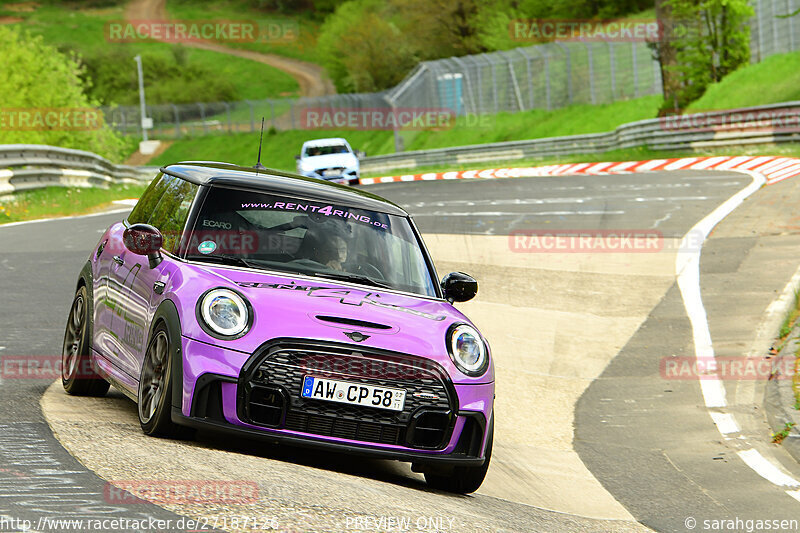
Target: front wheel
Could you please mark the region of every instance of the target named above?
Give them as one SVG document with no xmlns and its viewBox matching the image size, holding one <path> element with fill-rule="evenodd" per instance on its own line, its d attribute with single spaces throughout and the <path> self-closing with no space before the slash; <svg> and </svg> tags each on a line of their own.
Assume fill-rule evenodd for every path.
<svg viewBox="0 0 800 533">
<path fill-rule="evenodd" d="M 174 424 L 171 419 L 172 373 L 172 352 L 173 348 L 167 326 L 162 323 L 155 329 L 146 351 L 140 376 L 137 401 L 138 414 L 141 427 L 144 433 L 151 436 L 166 437 L 188 437 L 190 433 L 188 429 Z"/>
<path fill-rule="evenodd" d="M 62 384 L 66 392 L 72 395 L 103 397 L 109 389 L 109 383 L 102 379 L 91 367 L 89 322 L 91 314 L 91 308 L 86 287 L 82 285 L 75 295 L 68 318 L 62 350 Z"/>
<path fill-rule="evenodd" d="M 458 466 L 454 467 L 449 475 L 444 475 L 440 473 L 426 472 L 425 477 L 427 483 L 430 487 L 441 490 L 461 494 L 468 494 L 476 491 L 480 487 L 484 480 L 489 467 L 492 452 L 493 440 L 493 420 L 491 421 L 488 434 L 485 457 L 486 457 L 484 464 L 480 466 Z"/>
</svg>

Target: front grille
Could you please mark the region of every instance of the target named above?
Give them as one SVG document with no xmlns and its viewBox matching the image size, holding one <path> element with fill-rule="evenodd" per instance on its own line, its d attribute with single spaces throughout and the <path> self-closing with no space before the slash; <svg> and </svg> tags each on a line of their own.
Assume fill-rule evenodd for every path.
<svg viewBox="0 0 800 533">
<path fill-rule="evenodd" d="M 415 448 L 438 449 L 444 446 L 449 438 L 457 409 L 454 390 L 444 370 L 432 361 L 398 354 L 378 353 L 339 346 L 295 344 L 280 344 L 261 351 L 243 373 L 240 389 L 240 412 L 247 415 L 251 423 L 274 427 L 275 416 L 271 411 L 269 421 L 252 416 L 259 411 L 252 408 L 260 396 L 250 393 L 264 387 L 275 388 L 285 391 L 286 402 L 283 429 L 366 442 L 409 446 Z M 404 408 L 401 412 L 363 406 L 356 406 L 314 399 L 305 399 L 300 396 L 303 378 L 307 375 L 392 388 L 402 388 L 407 391 Z M 435 411 L 437 416 L 420 418 L 428 410 Z M 425 427 L 427 431 L 412 431 L 417 425 Z M 425 424 L 416 424 L 421 420 L 425 420 Z M 428 436 L 422 439 L 423 432 Z"/>
<path fill-rule="evenodd" d="M 315 172 L 321 176 L 325 174 L 325 172 L 329 171 L 334 172 L 338 174 L 342 174 L 344 170 L 344 167 L 329 167 L 325 168 L 320 168 L 316 170 L 317 171 Z"/>
<path fill-rule="evenodd" d="M 286 417 L 285 429 L 323 436 L 328 436 L 368 442 L 397 445 L 401 444 L 401 432 L 399 427 L 387 424 L 382 424 L 338 418 L 334 416 L 307 414 L 293 409 Z"/>
</svg>

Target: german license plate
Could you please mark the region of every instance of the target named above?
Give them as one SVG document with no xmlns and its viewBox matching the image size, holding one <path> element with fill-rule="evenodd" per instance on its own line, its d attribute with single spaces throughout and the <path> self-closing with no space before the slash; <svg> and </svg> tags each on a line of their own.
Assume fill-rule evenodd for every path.
<svg viewBox="0 0 800 533">
<path fill-rule="evenodd" d="M 385 409 L 402 412 L 406 395 L 406 390 L 369 385 L 309 376 L 304 376 L 301 397 L 306 398 Z"/>
<path fill-rule="evenodd" d="M 329 177 L 334 176 L 339 176 L 341 175 L 341 171 L 337 170 L 324 170 L 323 172 L 323 176 Z"/>
</svg>

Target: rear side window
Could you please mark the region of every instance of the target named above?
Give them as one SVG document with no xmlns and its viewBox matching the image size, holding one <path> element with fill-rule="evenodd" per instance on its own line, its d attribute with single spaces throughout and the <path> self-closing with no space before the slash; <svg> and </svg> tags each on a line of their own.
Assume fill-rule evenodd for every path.
<svg viewBox="0 0 800 533">
<path fill-rule="evenodd" d="M 162 183 L 157 186 L 161 191 L 160 197 L 147 222 L 161 231 L 164 239 L 163 248 L 172 253 L 177 253 L 182 233 L 188 217 L 191 206 L 198 190 L 198 186 L 173 176 L 166 175 L 162 177 Z"/>
</svg>

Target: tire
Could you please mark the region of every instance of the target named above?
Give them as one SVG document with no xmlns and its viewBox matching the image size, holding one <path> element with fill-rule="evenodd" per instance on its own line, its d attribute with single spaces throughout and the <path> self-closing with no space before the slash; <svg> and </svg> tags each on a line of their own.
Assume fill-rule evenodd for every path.
<svg viewBox="0 0 800 533">
<path fill-rule="evenodd" d="M 90 351 L 91 341 L 90 319 L 91 315 L 91 303 L 88 297 L 88 292 L 85 286 L 81 286 L 76 293 L 68 318 L 62 350 L 62 384 L 66 392 L 72 395 L 101 397 L 105 395 L 110 385 L 93 370 Z"/>
<path fill-rule="evenodd" d="M 425 477 L 427 483 L 431 488 L 459 494 L 468 494 L 476 491 L 480 487 L 484 480 L 490 464 L 493 442 L 493 419 L 488 432 L 486 451 L 486 459 L 483 465 L 473 467 L 455 466 L 449 476 L 440 473 L 426 472 Z"/>
<path fill-rule="evenodd" d="M 172 357 L 174 349 L 170 340 L 171 336 L 166 326 L 162 321 L 154 330 L 145 354 L 139 381 L 137 400 L 137 410 L 142 431 L 147 435 L 157 437 L 167 437 L 186 438 L 192 435 L 191 429 L 174 424 L 171 419 L 172 375 Z"/>
</svg>

